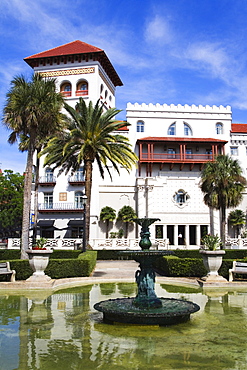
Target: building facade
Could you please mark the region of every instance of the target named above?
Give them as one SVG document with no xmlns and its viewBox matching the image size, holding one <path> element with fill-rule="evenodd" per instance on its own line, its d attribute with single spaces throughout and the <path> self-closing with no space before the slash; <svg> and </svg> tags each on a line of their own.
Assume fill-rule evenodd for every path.
<svg viewBox="0 0 247 370">
<path fill-rule="evenodd" d="M 113 182 L 107 174 L 103 181 L 95 165 L 93 172 L 93 181 L 90 228 L 90 240 L 105 238 L 105 225 L 99 221 L 100 210 L 108 205 L 117 211 L 125 205 L 130 205 L 136 212 L 139 217 L 153 217 L 161 219 L 151 226 L 151 233 L 155 238 L 168 239 L 170 244 L 175 246 L 200 245 L 201 236 L 206 232 L 219 233 L 219 216 L 217 211 L 211 211 L 203 202 L 203 195 L 199 187 L 200 175 L 203 165 L 208 161 L 213 161 L 218 154 L 229 154 L 238 159 L 246 176 L 247 134 L 247 125 L 232 123 L 231 107 L 200 105 L 135 104 L 127 103 L 126 118 L 131 125 L 120 133 L 128 137 L 139 159 L 138 167 L 133 169 L 130 174 L 123 170 L 119 175 L 112 170 Z M 62 92 L 69 104 L 74 107 L 79 97 L 94 103 L 99 99 L 105 108 L 115 107 L 115 94 L 117 86 L 123 86 L 120 78 L 103 50 L 79 41 L 69 43 L 24 59 L 36 71 L 47 77 L 56 77 L 58 90 Z M 51 168 L 43 168 L 39 181 L 39 207 L 38 221 L 40 236 L 54 238 L 72 238 L 81 237 L 83 232 L 82 198 L 84 190 L 83 166 L 74 176 L 60 175 Z M 130 238 L 135 238 L 139 235 L 136 226 L 131 225 L 129 232 Z M 113 222 L 111 231 L 116 231 L 123 226 L 118 222 Z M 247 202 L 244 194 L 244 200 L 238 208 L 246 212 Z M 230 235 L 234 232 L 229 228 L 228 232 Z"/>
</svg>

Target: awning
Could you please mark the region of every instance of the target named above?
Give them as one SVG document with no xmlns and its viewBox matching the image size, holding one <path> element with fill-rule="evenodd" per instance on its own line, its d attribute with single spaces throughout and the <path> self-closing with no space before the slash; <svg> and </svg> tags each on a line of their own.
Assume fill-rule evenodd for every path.
<svg viewBox="0 0 247 370">
<path fill-rule="evenodd" d="M 37 224 L 37 226 L 42 227 L 52 227 L 54 224 L 55 220 L 39 220 Z"/>
<path fill-rule="evenodd" d="M 83 219 L 81 220 L 71 220 L 68 222 L 68 226 L 81 227 L 83 226 Z"/>
</svg>

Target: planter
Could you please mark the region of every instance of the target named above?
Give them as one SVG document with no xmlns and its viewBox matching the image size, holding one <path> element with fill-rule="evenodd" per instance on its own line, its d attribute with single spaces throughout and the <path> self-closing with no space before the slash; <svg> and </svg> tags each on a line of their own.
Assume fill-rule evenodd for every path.
<svg viewBox="0 0 247 370">
<path fill-rule="evenodd" d="M 224 250 L 213 250 L 215 251 L 207 250 L 199 250 L 202 255 L 204 265 L 208 273 L 205 277 L 204 277 L 200 279 L 205 280 L 209 282 L 212 281 L 217 281 L 226 282 L 228 281 L 218 274 L 218 270 L 220 269 L 222 263 L 222 259 L 225 252 Z"/>
<path fill-rule="evenodd" d="M 39 280 L 44 281 L 48 281 L 52 279 L 49 276 L 45 275 L 44 271 L 46 268 L 49 262 L 49 258 L 50 256 L 53 252 L 53 250 L 43 249 L 31 249 L 33 250 L 28 250 L 27 253 L 29 257 L 29 263 L 33 271 L 33 275 L 28 278 L 27 281 L 35 281 Z"/>
</svg>

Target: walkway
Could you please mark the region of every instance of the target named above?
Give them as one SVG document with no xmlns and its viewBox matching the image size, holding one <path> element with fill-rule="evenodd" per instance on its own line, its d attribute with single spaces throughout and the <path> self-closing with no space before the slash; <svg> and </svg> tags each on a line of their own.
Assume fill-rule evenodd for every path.
<svg viewBox="0 0 247 370">
<path fill-rule="evenodd" d="M 50 290 L 54 291 L 63 288 L 95 283 L 114 282 L 122 281 L 129 282 L 135 282 L 135 273 L 138 268 L 138 263 L 134 261 L 128 261 L 122 260 L 120 261 L 110 260 L 98 261 L 94 270 L 90 277 L 62 278 L 64 279 L 51 279 L 48 281 L 39 280 L 30 282 L 25 281 L 7 282 L 0 282 L 0 291 L 16 291 L 20 292 L 24 290 Z M 197 278 L 173 278 L 158 275 L 156 278 L 156 282 L 161 283 L 168 283 L 181 285 L 192 285 L 199 288 Z M 243 288 L 247 289 L 247 281 L 235 281 L 231 283 L 211 285 L 209 286 L 213 288 L 227 288 L 225 287 Z"/>
</svg>

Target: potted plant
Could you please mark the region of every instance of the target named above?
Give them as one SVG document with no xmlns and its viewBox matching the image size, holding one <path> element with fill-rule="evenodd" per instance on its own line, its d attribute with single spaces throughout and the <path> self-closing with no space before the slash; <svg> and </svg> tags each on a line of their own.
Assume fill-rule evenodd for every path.
<svg viewBox="0 0 247 370">
<path fill-rule="evenodd" d="M 42 237 L 40 239 L 36 239 L 35 245 L 31 248 L 34 250 L 46 250 L 46 249 L 45 245 L 47 241 L 48 240 Z"/>
<path fill-rule="evenodd" d="M 222 258 L 225 253 L 225 251 L 220 249 L 221 245 L 221 240 L 218 235 L 213 235 L 207 234 L 209 235 L 205 235 L 202 239 L 202 243 L 203 245 L 200 251 L 200 252 L 202 256 L 204 265 L 207 271 L 207 275 L 201 279 L 209 282 L 212 281 L 218 281 L 216 280 L 224 281 L 228 281 L 218 274 L 218 271 L 221 266 L 222 262 Z"/>
<path fill-rule="evenodd" d="M 44 271 L 46 268 L 49 262 L 49 258 L 53 250 L 49 248 L 48 250 L 45 246 L 47 239 L 43 238 L 39 238 L 41 239 L 36 239 L 35 245 L 30 249 L 27 252 L 27 253 L 29 257 L 29 263 L 33 271 L 33 275 L 28 278 L 27 281 L 37 281 L 37 279 L 40 281 L 48 281 L 52 279 L 49 276 L 45 275 Z"/>
</svg>

